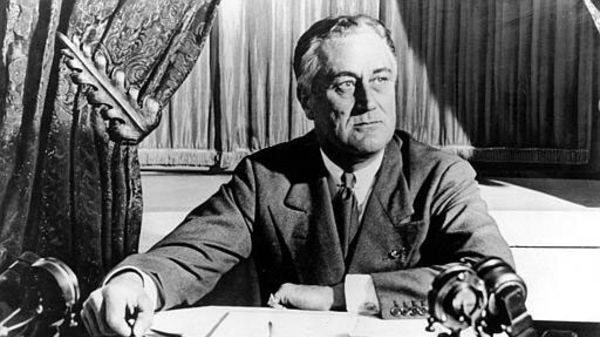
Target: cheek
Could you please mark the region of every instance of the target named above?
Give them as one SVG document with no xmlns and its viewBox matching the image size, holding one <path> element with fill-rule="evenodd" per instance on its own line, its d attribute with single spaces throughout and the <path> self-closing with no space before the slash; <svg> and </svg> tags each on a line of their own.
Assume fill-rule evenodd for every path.
<svg viewBox="0 0 600 337">
<path fill-rule="evenodd" d="M 395 121 L 396 115 L 396 98 L 394 93 L 390 94 L 381 95 L 379 102 L 381 103 L 381 107 L 386 116 L 387 116 L 394 121 Z"/>
<path fill-rule="evenodd" d="M 394 125 L 397 118 L 397 111 L 395 102 L 391 102 L 387 107 L 385 113 L 388 117 L 389 121 L 390 120 Z"/>
<path fill-rule="evenodd" d="M 326 95 L 326 103 L 333 118 L 339 119 L 340 118 L 349 116 L 352 109 L 355 101 L 352 95 L 345 97 L 338 95 L 334 91 L 329 90 Z"/>
</svg>

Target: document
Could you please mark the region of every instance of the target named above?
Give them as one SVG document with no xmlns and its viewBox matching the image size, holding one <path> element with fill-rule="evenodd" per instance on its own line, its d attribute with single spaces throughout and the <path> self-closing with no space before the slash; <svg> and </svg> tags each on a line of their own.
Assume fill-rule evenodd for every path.
<svg viewBox="0 0 600 337">
<path fill-rule="evenodd" d="M 307 311 L 284 309 L 229 307 L 214 307 L 174 310 L 156 314 L 152 328 L 154 332 L 147 336 L 168 336 L 177 335 L 187 337 L 302 337 L 306 336 L 317 337 L 348 337 L 351 330 L 355 327 L 358 316 L 344 313 Z M 227 313 L 225 320 L 219 320 Z M 217 329 L 212 328 L 218 324 Z"/>
<path fill-rule="evenodd" d="M 417 337 L 437 337 L 439 333 L 447 331 L 438 325 L 435 332 L 426 332 L 427 321 L 422 319 L 386 320 L 342 312 L 304 311 L 300 310 L 261 308 L 208 306 L 196 308 L 175 310 L 157 313 L 155 317 L 151 332 L 147 337 L 174 337 L 178 336 L 189 337 L 389 337 L 400 337 L 404 336 Z M 473 336 L 473 333 L 466 332 L 463 336 Z"/>
</svg>

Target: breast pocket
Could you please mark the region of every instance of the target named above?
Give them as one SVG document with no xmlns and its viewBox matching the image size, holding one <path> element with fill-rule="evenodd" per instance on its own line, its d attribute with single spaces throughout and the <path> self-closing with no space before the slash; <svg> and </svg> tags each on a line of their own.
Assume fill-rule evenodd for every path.
<svg viewBox="0 0 600 337">
<path fill-rule="evenodd" d="M 415 254 L 418 254 L 418 251 L 425 239 L 428 228 L 427 222 L 423 219 L 418 219 L 414 220 L 408 217 L 407 221 L 402 221 L 394 226 L 395 232 L 397 239 L 402 245 L 395 251 L 390 252 L 390 257 L 399 259 L 407 267 L 409 267 L 417 261 Z"/>
</svg>

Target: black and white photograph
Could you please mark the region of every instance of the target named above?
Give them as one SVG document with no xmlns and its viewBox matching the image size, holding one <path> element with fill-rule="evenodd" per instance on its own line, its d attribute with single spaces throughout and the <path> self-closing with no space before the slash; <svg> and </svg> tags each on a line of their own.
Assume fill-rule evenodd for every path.
<svg viewBox="0 0 600 337">
<path fill-rule="evenodd" d="M 0 0 L 0 337 L 587 337 L 600 336 L 600 0 Z"/>
</svg>

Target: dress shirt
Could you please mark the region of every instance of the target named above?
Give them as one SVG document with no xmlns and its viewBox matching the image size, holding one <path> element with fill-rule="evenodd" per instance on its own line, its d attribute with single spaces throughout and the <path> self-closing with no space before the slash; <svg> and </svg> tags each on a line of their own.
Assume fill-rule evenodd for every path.
<svg viewBox="0 0 600 337">
<path fill-rule="evenodd" d="M 375 176 L 381 165 L 384 152 L 380 151 L 372 162 L 367 165 L 367 166 L 353 172 L 356 178 L 356 183 L 353 188 L 354 193 L 357 200 L 359 211 L 359 220 L 361 220 L 364 212 L 365 206 L 374 184 Z M 329 174 L 328 179 L 330 183 L 330 190 L 332 197 L 336 194 L 338 189 L 341 184 L 341 177 L 344 172 L 344 170 L 334 163 L 321 149 L 321 156 L 324 164 Z"/>
<path fill-rule="evenodd" d="M 362 314 L 378 314 L 380 311 L 379 302 L 375 290 L 373 281 L 370 275 L 360 274 L 349 274 L 345 276 L 344 291 L 347 311 Z M 353 191 L 357 200 L 359 211 L 359 221 L 361 221 L 363 216 L 367 200 L 372 191 L 376 174 L 380 167 L 383 159 L 384 152 L 380 151 L 371 163 L 364 167 L 353 172 L 356 178 L 356 183 L 354 186 Z M 321 149 L 321 156 L 324 164 L 329 174 L 328 178 L 331 195 L 335 195 L 341 183 L 341 177 L 344 172 L 344 170 L 334 163 Z"/>
</svg>

